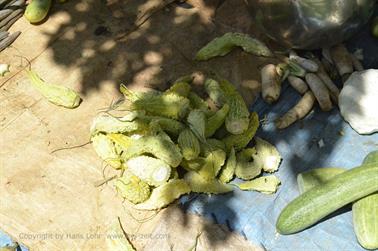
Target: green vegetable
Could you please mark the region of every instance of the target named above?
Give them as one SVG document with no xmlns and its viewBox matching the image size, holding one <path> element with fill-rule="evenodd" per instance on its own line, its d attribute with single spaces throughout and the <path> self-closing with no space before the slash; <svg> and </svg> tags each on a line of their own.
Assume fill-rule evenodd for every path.
<svg viewBox="0 0 378 251">
<path fill-rule="evenodd" d="M 237 163 L 236 158 L 235 151 L 233 147 L 231 150 L 228 158 L 226 164 L 221 171 L 219 176 L 219 180 L 224 183 L 226 183 L 230 182 L 233 178 L 234 176 Z"/>
<path fill-rule="evenodd" d="M 338 175 L 326 182 L 321 186 L 317 186 L 304 193 L 287 205 L 283 210 L 278 218 L 276 226 L 278 231 L 282 234 L 291 234 L 302 230 L 312 225 L 324 217 L 343 206 L 347 204 L 377 191 L 378 191 L 378 164 L 366 164 L 347 171 Z"/>
<path fill-rule="evenodd" d="M 152 186 L 159 186 L 163 184 L 168 180 L 170 176 L 171 170 L 170 166 L 163 161 L 152 157 L 146 156 L 141 155 L 127 160 L 126 165 L 128 170 L 145 182 Z"/>
<path fill-rule="evenodd" d="M 150 93 L 137 93 L 130 90 L 122 84 L 120 90 L 125 96 L 128 100 L 132 101 L 130 108 L 134 110 L 144 110 L 148 113 L 154 115 L 166 117 L 174 119 L 179 119 L 185 117 L 189 110 L 190 106 L 188 99 L 175 93 L 170 92 L 168 93 Z"/>
<path fill-rule="evenodd" d="M 252 190 L 267 194 L 272 194 L 276 192 L 281 182 L 280 181 L 277 177 L 273 175 L 268 175 L 270 176 L 266 176 L 260 177 L 250 181 L 242 183 L 238 185 L 241 190 Z"/>
<path fill-rule="evenodd" d="M 229 111 L 229 106 L 228 104 L 224 104 L 222 108 L 218 110 L 215 114 L 211 116 L 207 119 L 206 124 L 205 137 L 207 138 L 212 136 L 224 123 L 227 115 Z"/>
<path fill-rule="evenodd" d="M 243 98 L 233 85 L 229 81 L 222 79 L 219 84 L 224 93 L 226 97 L 226 102 L 230 108 L 225 120 L 225 124 L 226 128 L 230 133 L 235 134 L 241 134 L 248 129 L 249 122 L 249 118 L 250 114 L 247 106 Z"/>
<path fill-rule="evenodd" d="M 371 194 L 353 203 L 352 209 L 353 215 L 354 229 L 358 240 L 361 245 L 362 246 L 367 249 L 374 249 L 378 248 L 378 241 L 376 237 L 378 232 L 378 194 Z M 300 192 L 302 193 L 318 185 L 322 184 L 333 177 L 345 171 L 345 169 L 339 168 L 318 168 L 298 175 L 297 180 Z M 367 155 L 364 160 L 363 164 L 366 164 L 378 162 L 378 150 Z"/>
<path fill-rule="evenodd" d="M 149 123 L 152 122 L 154 122 L 158 124 L 161 128 L 161 129 L 165 131 L 171 135 L 177 137 L 180 133 L 181 131 L 185 129 L 185 125 L 182 123 L 174 119 L 167 118 L 158 116 L 142 115 L 140 115 L 137 117 Z"/>
<path fill-rule="evenodd" d="M 124 149 L 126 149 L 132 145 L 132 144 L 137 138 L 129 136 L 127 136 L 123 134 L 114 134 L 110 133 L 112 134 L 107 134 L 106 136 L 115 143 L 115 148 L 118 149 L 117 153 L 121 153 Z"/>
<path fill-rule="evenodd" d="M 269 172 L 271 173 L 277 171 L 281 161 L 281 156 L 277 149 L 271 144 L 268 142 L 258 137 L 255 138 L 256 144 L 255 149 L 256 147 L 257 155 L 255 158 L 260 158 L 262 162 L 262 168 L 265 172 Z"/>
<path fill-rule="evenodd" d="M 354 230 L 360 245 L 366 249 L 374 250 L 378 249 L 378 193 L 374 193 L 363 198 L 354 203 L 352 207 L 353 221 Z"/>
<path fill-rule="evenodd" d="M 215 178 L 224 164 L 226 159 L 226 154 L 223 150 L 219 149 L 215 149 L 209 153 L 208 154 L 205 159 L 205 163 L 198 172 L 204 180 L 211 180 Z"/>
<path fill-rule="evenodd" d="M 371 249 L 373 250 L 378 249 L 378 193 L 374 193 L 363 198 L 354 203 L 353 202 L 352 210 L 354 231 L 361 246 L 367 249 Z M 364 159 L 363 164 L 378 164 L 378 151 L 375 151 L 368 154 Z M 375 182 L 378 183 L 376 178 Z"/>
<path fill-rule="evenodd" d="M 259 125 L 259 122 L 257 113 L 253 112 L 250 116 L 249 126 L 247 130 L 243 133 L 238 135 L 230 135 L 223 139 L 222 141 L 225 143 L 227 151 L 228 151 L 233 147 L 234 147 L 236 152 L 246 147 L 248 144 L 252 139 L 254 137 Z"/>
<path fill-rule="evenodd" d="M 330 167 L 332 168 L 318 168 L 302 173 L 298 174 L 297 178 L 297 182 L 300 193 L 302 193 L 314 187 L 323 183 L 333 177 L 345 171 L 345 169 L 341 168 L 336 168 Z"/>
<path fill-rule="evenodd" d="M 122 197 L 135 204 L 137 204 L 145 201 L 150 197 L 151 191 L 150 193 L 150 188 L 147 183 L 141 180 L 136 176 L 130 172 L 131 171 L 126 170 L 121 178 L 118 178 L 115 183 L 116 188 L 119 193 L 120 193 Z"/>
<path fill-rule="evenodd" d="M 201 144 L 201 153 L 199 153 L 203 156 L 207 156 L 210 153 L 215 150 L 221 150 L 225 152 L 226 152 L 225 144 L 220 140 L 212 138 L 208 138 L 205 143 Z"/>
<path fill-rule="evenodd" d="M 206 79 L 205 83 L 204 84 L 205 89 L 210 98 L 214 103 L 214 104 L 219 107 L 223 106 L 226 102 L 226 98 L 227 99 L 224 92 L 221 88 L 219 84 L 216 80 L 212 79 Z"/>
<path fill-rule="evenodd" d="M 149 199 L 144 202 L 140 204 L 136 205 L 136 209 L 145 210 L 156 210 L 167 206 L 177 199 L 182 195 L 186 194 L 190 192 L 190 188 L 187 183 L 183 180 L 179 179 L 169 181 L 166 183 L 158 187 L 153 190 Z"/>
<path fill-rule="evenodd" d="M 201 169 L 205 164 L 206 162 L 206 158 L 202 157 L 198 157 L 198 158 L 188 161 L 184 159 L 180 164 L 181 166 L 182 167 L 188 171 L 197 171 Z"/>
<path fill-rule="evenodd" d="M 116 151 L 114 144 L 110 138 L 103 134 L 98 134 L 96 135 L 95 135 L 91 138 L 92 144 L 97 154 L 108 164 L 114 168 L 117 169 L 121 168 L 122 163 L 120 158 Z"/>
<path fill-rule="evenodd" d="M 196 60 L 207 60 L 214 57 L 219 56 L 223 56 L 227 54 L 236 47 L 241 47 L 245 51 L 254 55 L 259 56 L 263 56 L 268 57 L 272 56 L 272 53 L 265 44 L 258 40 L 249 36 L 250 35 L 239 33 L 226 33 L 221 37 L 216 38 L 210 42 L 198 52 L 196 56 Z"/>
<path fill-rule="evenodd" d="M 190 104 L 193 109 L 199 109 L 203 111 L 209 112 L 209 108 L 207 102 L 204 100 L 194 92 L 190 92 L 188 95 L 188 99 L 190 100 Z"/>
<path fill-rule="evenodd" d="M 90 130 L 91 134 L 93 135 L 99 132 L 108 133 L 120 133 L 135 132 L 139 132 L 146 131 L 148 124 L 142 120 L 135 118 L 138 116 L 136 112 L 132 112 L 125 116 L 124 117 L 118 118 L 106 113 L 103 113 L 95 117 L 92 123 Z"/>
<path fill-rule="evenodd" d="M 289 67 L 290 74 L 299 77 L 305 77 L 306 73 L 306 70 L 301 67 L 300 65 L 293 61 L 294 60 L 288 59 L 290 60 L 286 61 Z"/>
<path fill-rule="evenodd" d="M 66 108 L 75 108 L 79 106 L 81 99 L 78 93 L 73 90 L 63 86 L 54 84 L 50 84 L 43 81 L 37 74 L 37 73 L 31 70 L 26 70 L 29 79 L 34 88 L 36 88 L 44 97 L 48 99 L 48 101 L 56 105 L 65 107 Z"/>
<path fill-rule="evenodd" d="M 225 193 L 233 191 L 233 187 L 231 185 L 225 184 L 216 179 L 207 180 L 205 179 L 199 174 L 193 171 L 189 172 L 187 172 L 184 177 L 185 181 L 189 184 L 190 187 L 192 192 L 201 193 L 214 194 L 218 194 Z"/>
<path fill-rule="evenodd" d="M 186 97 L 188 96 L 191 90 L 191 87 L 189 83 L 180 80 L 179 82 L 175 82 L 165 93 L 174 93 L 181 96 Z"/>
<path fill-rule="evenodd" d="M 32 0 L 27 6 L 25 10 L 25 18 L 31 23 L 38 23 L 44 20 L 48 13 L 51 6 L 51 0 Z"/>
<path fill-rule="evenodd" d="M 247 148 L 243 150 L 238 154 L 237 155 L 237 162 L 235 172 L 236 177 L 237 177 L 244 180 L 250 180 L 254 178 L 260 174 L 262 170 L 263 164 L 263 162 L 261 158 L 256 157 L 256 150 L 253 148 Z"/>
<path fill-rule="evenodd" d="M 181 150 L 183 157 L 187 160 L 192 160 L 198 157 L 200 153 L 200 144 L 197 138 L 194 134 L 190 129 L 184 129 L 180 134 L 178 138 L 178 144 Z"/>
<path fill-rule="evenodd" d="M 188 114 L 187 121 L 189 126 L 192 131 L 202 143 L 203 142 L 205 141 L 206 119 L 206 116 L 204 112 L 200 110 L 196 109 L 197 110 L 193 110 Z"/>
<path fill-rule="evenodd" d="M 123 149 L 122 158 L 125 160 L 144 154 L 151 154 L 156 157 L 164 161 L 172 167 L 177 167 L 180 163 L 182 159 L 182 155 L 179 148 L 170 140 L 163 136 L 158 135 L 156 136 L 144 136 L 137 140 L 133 141 L 131 145 L 127 148 Z"/>
</svg>

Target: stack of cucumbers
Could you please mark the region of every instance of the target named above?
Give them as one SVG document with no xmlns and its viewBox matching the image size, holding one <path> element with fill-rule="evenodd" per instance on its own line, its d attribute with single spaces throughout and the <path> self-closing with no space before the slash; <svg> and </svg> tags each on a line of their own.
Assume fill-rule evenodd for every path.
<svg viewBox="0 0 378 251">
<path fill-rule="evenodd" d="M 378 249 L 378 150 L 368 154 L 363 161 L 362 165 L 349 170 L 338 168 L 321 168 L 312 170 L 298 175 L 297 179 L 301 195 L 295 199 L 285 207 L 278 218 L 276 226 L 279 233 L 287 235 L 301 231 L 314 224 L 326 216 L 349 203 L 353 203 L 352 210 L 354 230 L 358 241 L 361 246 L 367 249 Z"/>
</svg>

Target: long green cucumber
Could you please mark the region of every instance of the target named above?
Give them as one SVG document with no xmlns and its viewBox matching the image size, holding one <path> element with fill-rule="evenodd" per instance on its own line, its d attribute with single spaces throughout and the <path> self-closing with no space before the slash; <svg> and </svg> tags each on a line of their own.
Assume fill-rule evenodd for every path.
<svg viewBox="0 0 378 251">
<path fill-rule="evenodd" d="M 378 249 L 378 193 L 374 193 L 363 198 L 353 203 L 352 209 L 354 230 L 357 238 L 360 245 L 366 249 Z M 345 169 L 339 168 L 318 168 L 299 174 L 297 177 L 297 181 L 300 192 L 302 193 L 317 185 L 319 185 L 336 175 L 345 171 Z M 378 162 L 378 151 L 373 151 L 364 158 L 363 164 L 368 164 Z"/>
<path fill-rule="evenodd" d="M 290 234 L 298 232 L 314 224 L 324 217 L 345 205 L 375 192 L 378 191 L 378 163 L 376 164 L 368 164 L 360 166 L 344 172 L 336 176 L 322 185 L 314 187 L 301 195 L 288 204 L 281 213 L 277 221 L 276 227 L 279 233 L 284 234 Z"/>
<path fill-rule="evenodd" d="M 303 193 L 308 190 L 314 187 L 323 183 L 334 176 L 346 171 L 346 169 L 333 167 L 328 167 L 330 168 L 318 168 L 302 173 L 298 174 L 297 178 L 297 182 L 300 193 Z"/>
<path fill-rule="evenodd" d="M 366 249 L 378 249 L 378 193 L 374 193 L 374 194 L 367 196 L 364 198 L 359 200 L 353 204 L 352 209 L 354 231 L 360 245 Z M 368 154 L 365 158 L 363 164 L 367 164 L 372 163 L 378 164 L 378 151 L 375 151 Z M 375 181 L 378 183 L 378 180 Z"/>
</svg>

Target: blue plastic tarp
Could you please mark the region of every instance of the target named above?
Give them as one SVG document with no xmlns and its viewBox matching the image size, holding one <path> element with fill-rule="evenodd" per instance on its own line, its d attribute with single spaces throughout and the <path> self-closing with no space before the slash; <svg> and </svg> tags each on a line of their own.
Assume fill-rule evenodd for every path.
<svg viewBox="0 0 378 251">
<path fill-rule="evenodd" d="M 237 189 L 231 194 L 213 196 L 197 195 L 193 198 L 189 196 L 181 200 L 183 206 L 186 210 L 203 215 L 214 222 L 227 225 L 229 229 L 243 234 L 248 240 L 263 247 L 267 250 L 281 251 L 286 250 L 308 250 L 312 251 L 339 250 L 364 250 L 358 243 L 353 231 L 352 218 L 350 206 L 346 206 L 335 214 L 310 228 L 294 235 L 285 236 L 276 233 L 275 224 L 282 209 L 292 200 L 299 195 L 296 179 L 298 173 L 314 168 L 325 167 L 339 167 L 350 168 L 360 165 L 364 157 L 370 152 L 378 149 L 378 133 L 367 136 L 358 135 L 342 118 L 336 108 L 331 112 L 326 113 L 317 109 L 303 120 L 284 130 L 277 131 L 272 123 L 279 115 L 283 114 L 299 101 L 300 95 L 286 85 L 278 103 L 270 107 L 260 99 L 253 105 L 252 110 L 257 111 L 262 119 L 265 115 L 268 123 L 262 125 L 257 134 L 275 145 L 282 155 L 283 159 L 279 170 L 276 174 L 283 183 L 275 195 L 267 195 L 251 191 L 241 191 Z M 351 51 L 361 48 L 363 49 L 365 68 L 373 68 L 378 69 L 378 40 L 371 37 L 367 26 L 363 31 L 350 40 L 347 46 Z"/>
</svg>

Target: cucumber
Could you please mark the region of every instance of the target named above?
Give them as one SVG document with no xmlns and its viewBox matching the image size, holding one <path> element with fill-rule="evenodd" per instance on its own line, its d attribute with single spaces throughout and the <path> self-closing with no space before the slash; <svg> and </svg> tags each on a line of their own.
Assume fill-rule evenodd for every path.
<svg viewBox="0 0 378 251">
<path fill-rule="evenodd" d="M 358 241 L 360 245 L 366 249 L 378 249 L 378 192 L 368 196 L 355 202 L 352 207 L 352 211 L 354 231 L 356 235 Z M 378 163 L 378 151 L 374 151 L 367 155 L 364 160 L 363 164 Z M 378 183 L 377 179 L 375 183 Z"/>
<path fill-rule="evenodd" d="M 331 168 L 318 168 L 302 173 L 300 173 L 297 177 L 297 182 L 299 190 L 301 194 L 314 187 L 321 184 L 334 176 L 346 171 L 346 169 L 333 167 L 329 167 Z"/>
<path fill-rule="evenodd" d="M 51 6 L 51 0 L 32 0 L 32 2 L 26 7 L 24 17 L 31 23 L 38 23 L 44 20 L 47 15 Z"/>
<path fill-rule="evenodd" d="M 369 195 L 353 203 L 352 210 L 354 231 L 360 245 L 366 249 L 378 249 L 378 193 Z M 345 171 L 345 169 L 339 168 L 318 168 L 298 175 L 297 180 L 298 186 L 301 193 L 306 191 L 317 185 L 321 184 L 336 175 Z M 364 160 L 363 164 L 366 164 L 378 162 L 378 150 L 367 155 Z"/>
<path fill-rule="evenodd" d="M 314 187 L 301 195 L 287 205 L 283 210 L 277 220 L 276 227 L 279 233 L 284 234 L 290 234 L 298 232 L 314 224 L 324 217 L 345 205 L 375 192 L 378 191 L 378 164 L 366 164 L 347 171 L 335 176 L 334 178 L 324 183 L 324 185 Z"/>
</svg>

